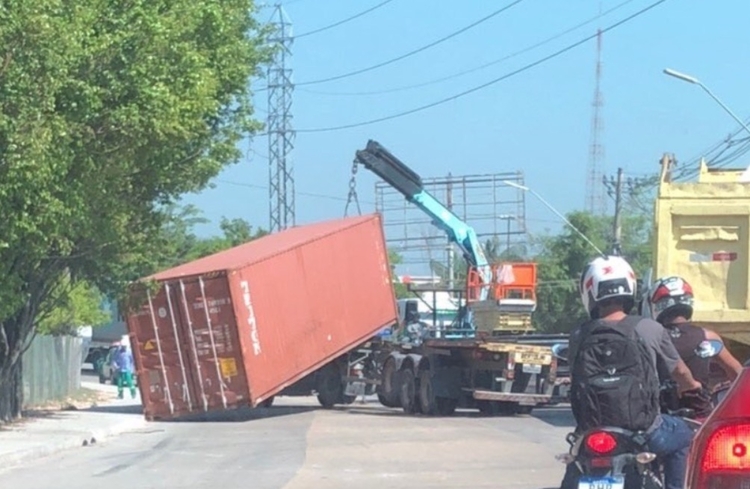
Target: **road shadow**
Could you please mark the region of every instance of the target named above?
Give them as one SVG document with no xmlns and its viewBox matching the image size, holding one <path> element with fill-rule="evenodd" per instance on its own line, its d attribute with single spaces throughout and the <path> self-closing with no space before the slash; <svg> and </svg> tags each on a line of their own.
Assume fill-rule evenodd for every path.
<svg viewBox="0 0 750 489">
<path fill-rule="evenodd" d="M 230 410 L 205 413 L 188 414 L 172 420 L 164 419 L 154 421 L 170 423 L 197 423 L 206 422 L 229 423 L 238 423 L 306 413 L 322 409 L 316 406 L 273 406 L 266 408 L 256 408 L 242 407 Z"/>
<path fill-rule="evenodd" d="M 79 411 L 116 414 L 124 414 L 143 415 L 143 407 L 139 404 L 125 404 L 121 405 L 114 404 L 93 406 Z"/>
<path fill-rule="evenodd" d="M 166 423 L 187 423 L 220 422 L 237 423 L 283 416 L 287 416 L 310 412 L 321 408 L 314 406 L 274 406 L 267 408 L 257 408 L 241 407 L 222 411 L 204 412 L 185 414 L 173 419 L 154 419 L 153 422 Z M 131 405 L 116 405 L 96 406 L 80 411 L 102 413 L 132 415 L 137 416 L 144 416 L 142 405 L 129 404 Z"/>
<path fill-rule="evenodd" d="M 559 405 L 561 406 L 550 407 L 534 410 L 531 415 L 539 420 L 556 427 L 564 427 L 575 428 L 575 419 L 572 413 L 570 406 L 566 405 Z"/>
</svg>

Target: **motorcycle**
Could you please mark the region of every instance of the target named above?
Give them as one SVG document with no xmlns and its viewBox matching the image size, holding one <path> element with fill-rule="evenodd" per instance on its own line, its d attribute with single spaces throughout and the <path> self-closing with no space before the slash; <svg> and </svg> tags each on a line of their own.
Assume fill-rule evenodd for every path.
<svg viewBox="0 0 750 489">
<path fill-rule="evenodd" d="M 613 427 L 596 427 L 581 434 L 569 433 L 565 439 L 571 447 L 569 452 L 556 457 L 565 464 L 575 463 L 581 473 L 578 483 L 578 489 L 660 489 L 664 487 L 661 467 L 656 455 L 648 450 L 646 434 Z M 723 342 L 716 340 L 708 340 L 701 343 L 694 353 L 702 358 L 716 357 L 723 347 Z M 695 412 L 690 409 L 667 410 L 670 415 L 681 417 L 696 431 L 702 423 L 695 419 Z M 553 355 L 567 361 L 567 345 L 553 345 Z"/>
</svg>

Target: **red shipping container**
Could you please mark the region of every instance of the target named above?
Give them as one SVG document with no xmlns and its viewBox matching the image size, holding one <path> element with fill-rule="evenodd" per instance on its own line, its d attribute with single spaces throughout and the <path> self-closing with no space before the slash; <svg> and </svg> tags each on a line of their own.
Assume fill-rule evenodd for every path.
<svg viewBox="0 0 750 489">
<path fill-rule="evenodd" d="M 128 315 L 127 322 L 138 373 L 139 386 L 147 419 L 167 419 L 189 414 L 250 405 L 254 407 L 298 380 L 373 337 L 376 333 L 397 321 L 397 311 L 381 218 L 375 214 L 295 227 L 156 274 L 146 279 L 156 281 L 156 287 L 133 287 L 130 299 L 140 306 Z"/>
</svg>

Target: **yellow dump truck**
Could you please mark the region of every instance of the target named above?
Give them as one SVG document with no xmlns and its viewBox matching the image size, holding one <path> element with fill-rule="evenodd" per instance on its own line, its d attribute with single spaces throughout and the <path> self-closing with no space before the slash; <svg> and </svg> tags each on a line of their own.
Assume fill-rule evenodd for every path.
<svg viewBox="0 0 750 489">
<path fill-rule="evenodd" d="M 730 350 L 743 362 L 750 357 L 750 218 L 750 179 L 743 178 L 744 170 L 709 169 L 702 160 L 698 179 L 694 182 L 672 182 L 671 177 L 671 158 L 665 156 L 662 160 L 659 189 L 655 207 L 654 261 L 653 278 L 670 275 L 678 275 L 686 279 L 693 287 L 696 300 L 693 319 L 695 324 L 711 328 L 724 338 Z"/>
</svg>

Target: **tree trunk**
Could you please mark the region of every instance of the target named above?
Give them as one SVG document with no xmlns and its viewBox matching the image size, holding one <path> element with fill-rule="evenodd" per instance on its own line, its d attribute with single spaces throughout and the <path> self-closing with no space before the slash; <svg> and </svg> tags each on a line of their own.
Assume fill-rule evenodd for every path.
<svg viewBox="0 0 750 489">
<path fill-rule="evenodd" d="M 0 424 L 7 423 L 19 419 L 22 413 L 23 401 L 22 362 L 20 356 L 14 365 L 5 364 L 0 367 Z"/>
</svg>

